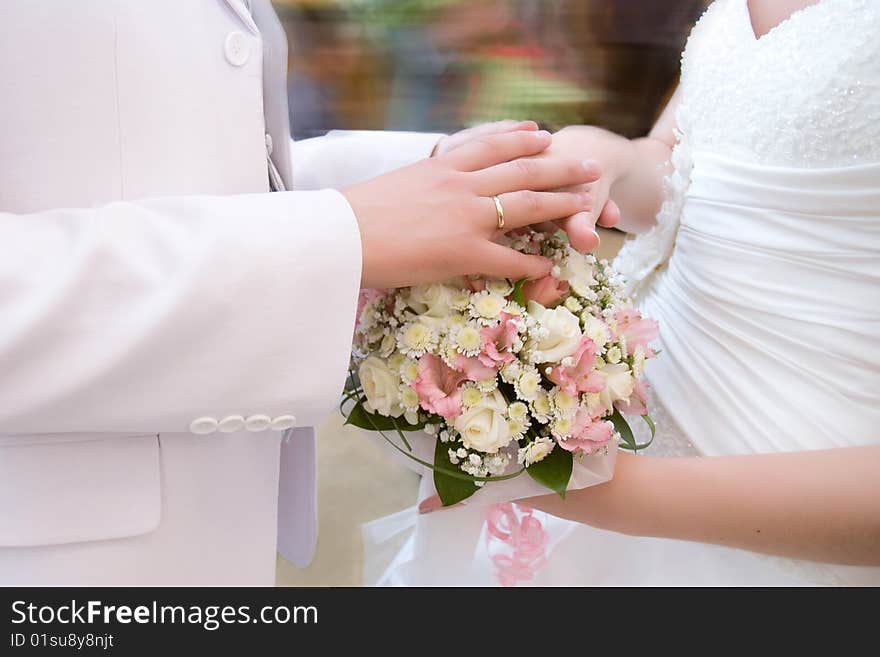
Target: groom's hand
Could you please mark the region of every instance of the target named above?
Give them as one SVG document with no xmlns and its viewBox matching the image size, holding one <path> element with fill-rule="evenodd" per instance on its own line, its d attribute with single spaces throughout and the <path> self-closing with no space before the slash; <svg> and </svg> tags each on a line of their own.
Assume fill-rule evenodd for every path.
<svg viewBox="0 0 880 657">
<path fill-rule="evenodd" d="M 363 256 L 362 287 L 387 288 L 447 279 L 458 275 L 477 274 L 506 278 L 541 277 L 552 267 L 546 259 L 517 252 L 492 241 L 502 232 L 588 212 L 591 208 L 591 194 L 580 191 L 552 192 L 597 181 L 600 173 L 595 163 L 567 157 L 533 158 L 547 149 L 552 140 L 548 132 L 529 129 L 504 132 L 475 137 L 434 157 L 342 190 L 355 212 L 361 232 Z M 493 195 L 498 197 L 503 208 L 504 228 L 500 228 Z"/>
<path fill-rule="evenodd" d="M 431 155 L 433 157 L 443 155 L 474 140 L 492 135 L 518 131 L 538 131 L 539 127 L 537 123 L 533 121 L 502 120 L 496 122 L 486 123 L 462 130 L 450 135 L 442 137 L 438 142 Z"/>
<path fill-rule="evenodd" d="M 609 198 L 610 186 L 610 178 L 603 173 L 602 177 L 592 184 L 580 186 L 579 191 L 586 191 L 592 196 L 591 209 L 557 220 L 551 225 L 537 227 L 550 232 L 561 228 L 568 234 L 571 244 L 581 252 L 587 252 L 597 247 L 599 243 L 599 236 L 596 230 L 596 225 L 611 228 L 619 221 L 619 211 L 615 203 Z M 520 130 L 537 131 L 539 126 L 533 121 L 504 120 L 475 126 L 442 138 L 434 149 L 432 156 L 441 155 L 481 137 Z M 574 158 L 581 154 L 590 153 L 589 145 L 582 144 L 577 127 L 563 129 L 554 135 L 552 145 L 536 157 L 549 158 Z"/>
</svg>

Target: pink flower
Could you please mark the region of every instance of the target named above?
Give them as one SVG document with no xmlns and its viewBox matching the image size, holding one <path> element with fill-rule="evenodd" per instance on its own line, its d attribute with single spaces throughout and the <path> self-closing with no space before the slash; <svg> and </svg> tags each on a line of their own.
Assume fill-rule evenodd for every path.
<svg viewBox="0 0 880 657">
<path fill-rule="evenodd" d="M 586 409 L 581 409 L 576 416 L 571 437 L 565 440 L 559 441 L 559 446 L 570 452 L 581 451 L 588 454 L 607 444 L 613 435 L 614 425 L 611 421 L 594 420 Z"/>
<path fill-rule="evenodd" d="M 559 386 L 570 395 L 575 395 L 580 392 L 595 393 L 602 391 L 605 384 L 604 378 L 594 368 L 596 353 L 596 346 L 589 337 L 583 336 L 577 349 L 572 356 L 573 362 L 572 366 L 564 366 L 560 365 L 552 368 L 548 376 L 551 381 Z"/>
<path fill-rule="evenodd" d="M 500 322 L 496 326 L 483 328 L 480 332 L 483 344 L 483 352 L 478 357 L 480 362 L 487 367 L 495 367 L 499 364 L 507 363 L 515 360 L 515 355 L 510 351 L 518 332 L 516 317 L 503 311 Z"/>
<path fill-rule="evenodd" d="M 646 415 L 648 412 L 646 404 L 649 392 L 649 384 L 643 378 L 635 382 L 632 395 L 628 400 L 615 402 L 615 407 L 622 413 L 629 415 Z"/>
<path fill-rule="evenodd" d="M 459 354 L 454 362 L 455 368 L 465 376 L 468 381 L 479 381 L 496 376 L 496 370 L 494 366 L 487 366 L 482 363 L 478 357 L 467 357 Z"/>
<path fill-rule="evenodd" d="M 461 414 L 461 393 L 458 387 L 466 378 L 465 374 L 449 368 L 439 357 L 431 354 L 425 354 L 420 358 L 418 363 L 419 375 L 412 384 L 419 396 L 420 404 L 423 409 L 429 412 L 438 414 L 448 419 L 454 418 Z"/>
<path fill-rule="evenodd" d="M 616 313 L 615 318 L 617 325 L 616 332 L 618 337 L 625 337 L 628 352 L 632 353 L 637 346 L 641 346 L 649 357 L 654 354 L 647 345 L 658 337 L 659 331 L 659 325 L 656 320 L 643 318 L 639 312 L 633 309 L 625 309 Z"/>
<path fill-rule="evenodd" d="M 523 285 L 522 290 L 526 302 L 530 301 L 534 301 L 547 308 L 554 306 L 569 290 L 569 285 L 566 281 L 562 281 L 549 274 L 541 278 L 527 282 Z"/>
</svg>

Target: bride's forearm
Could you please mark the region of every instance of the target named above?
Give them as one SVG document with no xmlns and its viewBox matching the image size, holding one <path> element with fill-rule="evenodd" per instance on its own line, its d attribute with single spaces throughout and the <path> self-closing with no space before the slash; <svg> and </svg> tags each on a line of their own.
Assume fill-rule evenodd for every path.
<svg viewBox="0 0 880 657">
<path fill-rule="evenodd" d="M 670 172 L 671 167 L 670 163 L 671 149 L 670 145 L 655 137 L 650 136 L 629 141 L 629 155 L 626 168 L 614 176 L 610 192 L 610 196 L 617 204 L 621 212 L 621 219 L 618 226 L 622 231 L 634 233 L 644 232 L 653 226 L 664 197 L 663 180 Z"/>
<path fill-rule="evenodd" d="M 552 513 L 627 534 L 690 540 L 809 560 L 847 564 L 880 565 L 880 446 L 804 452 L 725 457 L 685 458 L 656 458 L 620 453 L 614 479 L 610 483 L 570 493 L 567 502 L 545 496 L 536 506 Z"/>
</svg>

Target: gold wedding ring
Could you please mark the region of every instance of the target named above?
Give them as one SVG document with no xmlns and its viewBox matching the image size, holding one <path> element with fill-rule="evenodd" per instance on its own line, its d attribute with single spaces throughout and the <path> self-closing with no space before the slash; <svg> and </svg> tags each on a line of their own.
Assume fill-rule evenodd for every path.
<svg viewBox="0 0 880 657">
<path fill-rule="evenodd" d="M 499 230 L 503 229 L 505 225 L 504 216 L 504 212 L 502 204 L 498 196 L 492 196 L 495 205 L 497 216 L 497 226 Z"/>
</svg>

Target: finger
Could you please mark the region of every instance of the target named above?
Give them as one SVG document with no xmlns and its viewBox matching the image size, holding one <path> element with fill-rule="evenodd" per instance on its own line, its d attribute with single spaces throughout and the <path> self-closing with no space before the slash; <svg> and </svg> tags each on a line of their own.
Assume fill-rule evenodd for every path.
<svg viewBox="0 0 880 657">
<path fill-rule="evenodd" d="M 592 183 L 600 178 L 601 172 L 599 165 L 595 161 L 556 157 L 543 157 L 539 158 L 523 158 L 499 164 L 472 174 L 476 182 L 477 193 L 496 195 L 502 193 L 525 189 L 541 191 L 576 186 Z"/>
<path fill-rule="evenodd" d="M 618 223 L 621 217 L 619 206 L 614 201 L 609 199 L 598 217 L 597 222 L 600 225 L 607 228 L 612 228 Z"/>
<path fill-rule="evenodd" d="M 476 138 L 443 156 L 452 166 L 461 171 L 475 171 L 520 158 L 532 156 L 542 152 L 551 144 L 552 138 L 548 131 L 540 131 L 521 130 L 497 134 L 487 135 Z"/>
<path fill-rule="evenodd" d="M 599 244 L 600 238 L 596 230 L 591 212 L 577 212 L 559 221 L 558 224 L 566 233 L 573 248 L 582 253 L 588 252 L 596 248 Z"/>
<path fill-rule="evenodd" d="M 521 130 L 528 131 L 537 131 L 539 127 L 534 121 L 503 120 L 495 122 L 483 124 L 463 130 L 442 138 L 435 147 L 434 156 L 441 156 L 458 148 L 478 137 Z"/>
<path fill-rule="evenodd" d="M 523 254 L 507 247 L 486 241 L 486 247 L 478 253 L 479 258 L 473 267 L 474 271 L 489 277 L 518 279 L 523 278 L 536 279 L 548 275 L 552 267 L 552 262 L 540 256 Z"/>
<path fill-rule="evenodd" d="M 468 131 L 464 131 L 464 134 L 470 133 L 469 136 L 473 137 L 517 131 L 536 131 L 540 128 L 537 123 L 533 121 L 502 120 L 476 126 Z"/>
<path fill-rule="evenodd" d="M 537 192 L 526 190 L 503 194 L 498 197 L 501 204 L 504 216 L 504 228 L 505 232 L 534 224 L 538 224 L 591 210 L 592 196 L 587 192 Z M 491 206 L 492 214 L 497 220 L 497 209 L 491 199 L 487 206 Z"/>
</svg>

